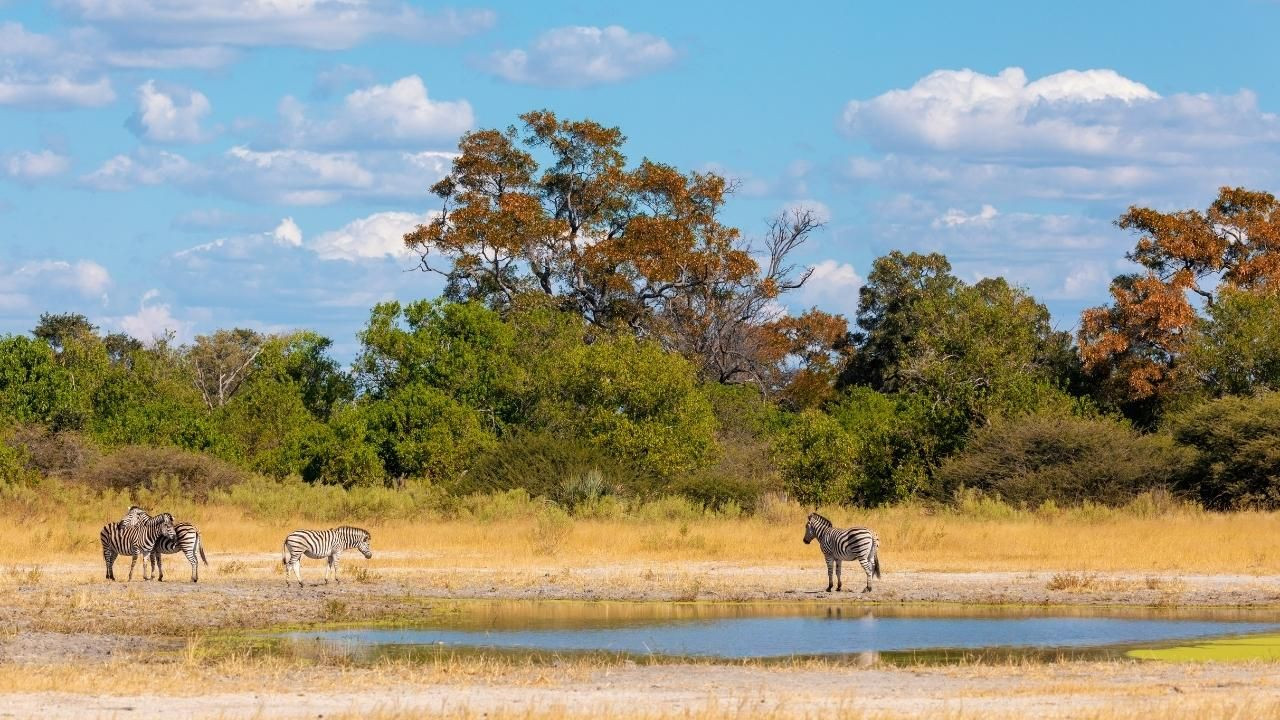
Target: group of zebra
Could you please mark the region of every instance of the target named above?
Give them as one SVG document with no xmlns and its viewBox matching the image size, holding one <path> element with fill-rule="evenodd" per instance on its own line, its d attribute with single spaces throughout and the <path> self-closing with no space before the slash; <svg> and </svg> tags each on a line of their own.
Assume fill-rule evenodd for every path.
<svg viewBox="0 0 1280 720">
<path fill-rule="evenodd" d="M 118 556 L 131 556 L 129 577 L 130 582 L 139 557 L 143 560 L 143 580 L 150 580 L 153 573 L 163 582 L 162 555 L 183 552 L 191 565 L 191 582 L 198 582 L 198 557 L 208 566 L 200 533 L 191 523 L 175 523 L 170 512 L 151 516 L 142 507 L 132 506 L 121 520 L 104 526 L 100 535 L 107 580 L 114 580 L 114 563 Z M 291 570 L 301 587 L 300 557 L 327 558 L 325 582 L 329 582 L 330 573 L 338 581 L 338 558 L 343 550 L 356 549 L 367 559 L 372 558 L 371 533 L 361 528 L 343 526 L 324 530 L 296 530 L 286 537 L 282 547 L 286 584 Z"/>
<path fill-rule="evenodd" d="M 169 512 L 152 516 L 138 506 L 131 506 L 121 521 L 104 526 L 100 534 L 107 579 L 114 580 L 113 565 L 119 555 L 131 555 L 130 581 L 139 556 L 144 560 L 144 580 L 150 580 L 153 569 L 163 582 L 162 555 L 183 552 L 191 564 L 191 582 L 198 582 L 197 555 L 207 565 L 200 534 L 191 523 L 176 523 Z M 879 536 L 865 527 L 835 528 L 830 520 L 815 512 L 808 515 L 803 541 L 806 545 L 817 539 L 826 562 L 828 577 L 827 592 L 831 591 L 834 577 L 836 592 L 842 590 L 842 560 L 857 560 L 866 574 L 867 582 L 863 592 L 871 592 L 871 577 L 880 578 Z M 360 528 L 342 526 L 326 530 L 297 530 L 286 536 L 282 548 L 282 559 L 288 584 L 291 571 L 301 587 L 300 558 L 327 558 L 325 582 L 332 576 L 337 581 L 339 555 L 346 549 L 357 549 L 367 559 L 372 557 L 370 532 Z"/>
<path fill-rule="evenodd" d="M 198 582 L 198 570 L 197 555 L 208 566 L 199 532 L 191 523 L 176 523 L 170 512 L 152 516 L 139 506 L 131 506 L 126 514 L 120 521 L 103 526 L 100 536 L 107 580 L 114 580 L 114 562 L 118 556 L 129 555 L 131 559 L 129 578 L 130 582 L 139 557 L 143 560 L 143 580 L 150 580 L 153 573 L 158 575 L 159 580 L 164 581 L 162 555 L 183 552 L 191 565 L 191 582 Z"/>
</svg>

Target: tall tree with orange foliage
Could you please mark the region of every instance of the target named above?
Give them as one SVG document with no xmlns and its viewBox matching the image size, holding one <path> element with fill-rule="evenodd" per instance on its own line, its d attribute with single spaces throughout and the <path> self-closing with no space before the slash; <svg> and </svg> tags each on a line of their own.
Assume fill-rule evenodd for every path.
<svg viewBox="0 0 1280 720">
<path fill-rule="evenodd" d="M 695 361 L 703 379 L 722 383 L 751 382 L 773 391 L 799 376 L 785 368 L 811 370 L 829 386 L 835 372 L 817 367 L 818 355 L 797 350 L 821 335 L 833 353 L 848 331 L 843 318 L 810 312 L 802 318 L 778 323 L 777 298 L 804 284 L 813 270 L 792 265 L 787 258 L 822 224 L 810 210 L 792 210 L 771 220 L 758 263 L 754 246 L 718 218 L 733 184 L 713 173 L 684 172 L 646 159 L 628 168 L 621 131 L 586 120 L 563 120 L 546 110 L 522 114 L 522 128 L 480 130 L 464 135 L 450 174 L 431 188 L 445 205 L 438 217 L 404 236 L 406 246 L 420 255 L 420 268 L 445 276 L 449 298 L 482 300 L 494 308 L 508 308 L 529 293 L 548 297 L 561 309 L 571 311 L 608 332 L 623 329 L 657 340 Z M 805 394 L 822 394 L 815 386 Z"/>
<path fill-rule="evenodd" d="M 1180 363 L 1195 335 L 1199 315 L 1192 300 L 1195 296 L 1211 307 L 1220 291 L 1227 288 L 1249 291 L 1275 286 L 1280 279 L 1280 204 L 1271 193 L 1224 187 L 1208 209 L 1166 213 L 1134 206 L 1116 221 L 1117 226 L 1140 234 L 1139 241 L 1127 257 L 1145 268 L 1146 272 L 1118 276 L 1111 284 L 1112 306 L 1090 308 L 1083 313 L 1078 338 L 1084 369 L 1102 381 L 1105 395 L 1142 422 L 1152 422 L 1156 408 L 1178 390 L 1183 379 Z"/>
<path fill-rule="evenodd" d="M 447 294 L 456 299 L 480 299 L 498 308 L 507 307 L 521 292 L 539 292 L 554 297 L 560 305 L 599 327 L 645 329 L 656 307 L 699 281 L 702 268 L 713 266 L 730 278 L 747 277 L 759 269 L 748 253 L 738 246 L 738 230 L 719 223 L 718 215 L 731 188 L 725 179 L 712 173 L 682 173 L 673 167 L 643 159 L 635 168 L 627 168 L 622 131 L 587 120 L 561 120 L 548 110 L 522 114 L 523 129 L 473 131 L 464 135 L 450 174 L 431 188 L 443 201 L 443 211 L 431 222 L 405 235 L 405 244 L 420 255 L 422 269 L 440 273 L 448 280 Z"/>
</svg>

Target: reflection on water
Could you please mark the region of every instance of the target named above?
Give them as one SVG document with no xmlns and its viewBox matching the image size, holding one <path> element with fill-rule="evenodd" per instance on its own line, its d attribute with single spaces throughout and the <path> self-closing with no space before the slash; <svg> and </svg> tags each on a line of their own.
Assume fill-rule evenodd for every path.
<svg viewBox="0 0 1280 720">
<path fill-rule="evenodd" d="M 284 636 L 294 641 L 319 642 L 351 650 L 396 647 L 498 648 L 550 652 L 600 652 L 645 655 L 735 658 L 770 658 L 794 656 L 857 656 L 874 659 L 877 653 L 912 652 L 939 649 L 1005 649 L 1083 648 L 1160 643 L 1173 640 L 1265 632 L 1280 629 L 1280 616 L 1237 610 L 1202 612 L 1151 609 L 944 607 L 895 607 L 769 603 L 657 603 L 504 601 L 453 604 L 438 610 L 417 627 L 386 629 L 359 628 L 291 633 Z"/>
</svg>

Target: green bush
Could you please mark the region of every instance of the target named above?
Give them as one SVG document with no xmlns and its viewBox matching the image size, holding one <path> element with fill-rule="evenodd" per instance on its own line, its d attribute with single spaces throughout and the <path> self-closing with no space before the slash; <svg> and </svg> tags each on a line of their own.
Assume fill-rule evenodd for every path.
<svg viewBox="0 0 1280 720">
<path fill-rule="evenodd" d="M 827 414 L 813 410 L 805 410 L 796 416 L 790 426 L 781 433 L 775 448 L 775 459 L 779 467 L 783 485 L 792 496 L 803 505 L 815 507 L 820 505 L 846 502 L 860 477 L 857 441 L 837 421 Z"/>
<path fill-rule="evenodd" d="M 996 494 L 1007 502 L 1033 509 L 1049 501 L 1065 508 L 1089 502 L 1118 507 L 1144 492 L 1163 487 L 1188 463 L 1188 454 L 1175 446 L 1167 436 L 1140 434 L 1122 422 L 1104 417 L 1087 418 L 1054 414 L 1037 414 L 1002 420 L 979 430 L 964 451 L 944 461 L 937 474 L 941 489 L 953 494 L 962 488 Z"/>
<path fill-rule="evenodd" d="M 1180 444 L 1194 449 L 1194 456 L 1186 472 L 1180 474 L 1179 488 L 1196 496 L 1208 507 L 1216 509 L 1257 508 L 1280 509 L 1280 392 L 1267 392 L 1254 397 L 1228 397 L 1201 404 L 1170 418 L 1169 427 L 1175 440 Z"/>
<path fill-rule="evenodd" d="M 605 496 L 618 495 L 643 495 L 651 484 L 623 463 L 611 458 L 599 447 L 577 439 L 559 437 L 548 433 L 522 432 L 507 436 L 493 450 L 479 458 L 474 467 L 456 487 L 459 493 L 496 492 L 523 489 L 532 497 L 544 497 L 570 509 Z"/>
</svg>

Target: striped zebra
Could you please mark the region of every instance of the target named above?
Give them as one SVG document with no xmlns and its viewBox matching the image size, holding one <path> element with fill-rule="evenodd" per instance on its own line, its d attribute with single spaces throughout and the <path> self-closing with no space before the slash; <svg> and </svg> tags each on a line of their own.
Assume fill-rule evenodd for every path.
<svg viewBox="0 0 1280 720">
<path fill-rule="evenodd" d="M 293 571 L 300 586 L 303 586 L 300 569 L 300 561 L 302 554 L 314 559 L 327 558 L 325 581 L 328 584 L 330 572 L 337 583 L 338 558 L 342 551 L 353 548 L 359 550 L 367 560 L 373 556 L 370 546 L 371 534 L 364 529 L 347 526 L 342 526 L 325 530 L 297 530 L 291 533 L 285 538 L 282 549 L 287 585 L 289 581 L 289 571 Z"/>
<path fill-rule="evenodd" d="M 191 567 L 191 582 L 198 582 L 198 569 L 197 554 L 207 567 L 208 565 L 199 531 L 191 523 L 183 522 L 175 525 L 175 539 L 163 538 L 158 539 L 149 560 L 153 572 L 158 572 L 159 582 L 164 580 L 162 561 L 162 554 L 184 553 Z M 150 515 L 139 506 L 131 506 L 128 512 L 120 522 L 125 526 L 135 525 L 148 519 Z"/>
<path fill-rule="evenodd" d="M 136 525 L 126 526 L 119 522 L 109 524 L 103 527 L 100 536 L 108 580 L 115 580 L 113 569 L 114 562 L 119 555 L 131 555 L 131 563 L 129 577 L 130 582 L 139 556 L 143 558 L 144 581 L 150 579 L 149 569 L 146 558 L 151 554 L 159 538 L 176 538 L 172 515 L 165 513 L 147 519 Z"/>
<path fill-rule="evenodd" d="M 832 569 L 834 564 L 837 593 L 842 589 L 841 564 L 843 560 L 857 560 L 867 574 L 867 584 L 863 592 L 871 592 L 871 577 L 880 578 L 880 566 L 878 554 L 879 539 L 877 535 L 867 528 L 855 527 L 847 529 L 835 528 L 830 520 L 815 512 L 808 516 L 803 542 L 808 545 L 814 539 L 818 540 L 826 562 L 828 575 L 828 585 L 825 591 L 830 592 L 832 588 Z"/>
</svg>

